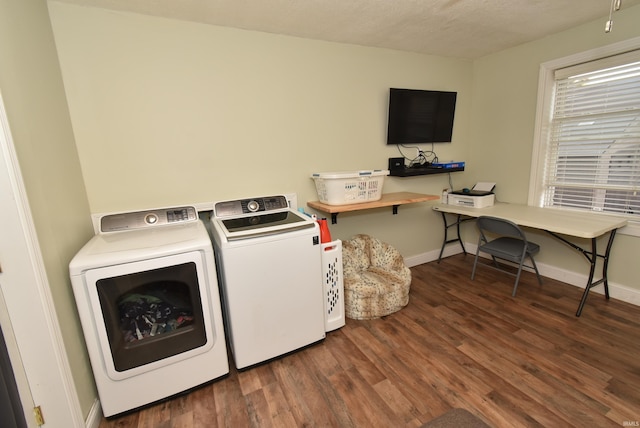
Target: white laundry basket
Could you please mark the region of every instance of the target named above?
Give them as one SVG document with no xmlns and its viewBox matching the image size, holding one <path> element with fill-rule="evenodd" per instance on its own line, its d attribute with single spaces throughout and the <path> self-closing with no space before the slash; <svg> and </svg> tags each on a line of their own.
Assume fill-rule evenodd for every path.
<svg viewBox="0 0 640 428">
<path fill-rule="evenodd" d="M 332 205 L 342 205 L 369 202 L 379 200 L 382 196 L 382 191 L 385 177 L 389 174 L 389 170 L 363 170 L 351 172 L 337 172 L 315 173 L 310 177 L 314 179 L 318 196 L 321 203 Z"/>
<path fill-rule="evenodd" d="M 342 241 L 336 240 L 334 241 L 321 244 L 322 252 L 322 271 L 324 288 L 325 304 L 325 331 L 327 332 L 335 330 L 345 325 L 344 292 L 342 257 Z"/>
</svg>

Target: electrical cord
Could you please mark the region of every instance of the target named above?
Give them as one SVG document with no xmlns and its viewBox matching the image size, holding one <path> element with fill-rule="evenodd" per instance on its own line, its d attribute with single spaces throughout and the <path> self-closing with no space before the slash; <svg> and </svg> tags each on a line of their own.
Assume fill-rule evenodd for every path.
<svg viewBox="0 0 640 428">
<path fill-rule="evenodd" d="M 416 146 L 406 146 L 401 144 L 397 144 L 396 146 L 400 154 L 404 159 L 409 161 L 409 167 L 419 163 L 420 165 L 436 163 L 439 161 L 437 155 L 433 149 L 433 142 L 432 144 L 432 149 L 426 152 L 422 150 Z M 411 158 L 408 157 L 402 152 L 401 147 L 407 149 L 414 149 L 418 151 L 418 156 Z M 449 171 L 448 175 L 449 191 L 451 191 L 454 189 L 453 185 L 453 181 L 451 173 Z M 427 157 L 428 155 L 431 160 Z"/>
<path fill-rule="evenodd" d="M 401 144 L 397 144 L 396 146 L 399 152 L 403 157 L 404 159 L 409 161 L 409 167 L 416 165 L 428 165 L 438 162 L 438 157 L 433 148 L 433 142 L 431 150 L 425 151 L 416 146 L 406 146 Z M 407 149 L 414 149 L 418 151 L 418 155 L 412 159 L 408 157 L 402 152 L 401 147 Z"/>
</svg>

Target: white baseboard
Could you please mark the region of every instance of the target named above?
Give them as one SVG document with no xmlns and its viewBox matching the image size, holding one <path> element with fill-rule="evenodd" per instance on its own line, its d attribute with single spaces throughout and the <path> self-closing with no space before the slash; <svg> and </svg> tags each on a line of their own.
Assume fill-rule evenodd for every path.
<svg viewBox="0 0 640 428">
<path fill-rule="evenodd" d="M 85 421 L 85 426 L 88 428 L 98 428 L 101 422 L 102 418 L 102 414 L 101 405 L 99 399 L 96 399 L 93 404 Z"/>
<path fill-rule="evenodd" d="M 554 266 L 538 262 L 537 266 L 541 275 L 559 281 L 584 289 L 588 276 L 559 268 Z M 640 306 L 640 290 L 630 288 L 626 286 L 609 281 L 609 289 L 610 297 L 635 305 Z M 440 252 L 440 249 L 404 258 L 405 263 L 408 267 L 412 267 L 437 260 Z M 462 253 L 460 246 L 456 245 L 445 249 L 443 253 L 443 258 L 453 255 Z M 465 248 L 470 255 L 474 258 L 477 247 L 477 244 L 465 243 Z M 603 295 L 604 291 L 603 287 L 598 286 L 590 291 Z"/>
</svg>

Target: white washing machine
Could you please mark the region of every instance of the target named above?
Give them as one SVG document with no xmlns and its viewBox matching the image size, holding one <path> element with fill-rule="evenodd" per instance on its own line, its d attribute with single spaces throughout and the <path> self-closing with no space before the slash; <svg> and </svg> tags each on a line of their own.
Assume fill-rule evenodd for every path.
<svg viewBox="0 0 640 428">
<path fill-rule="evenodd" d="M 229 369 L 213 249 L 208 232 L 193 207 L 179 207 L 103 216 L 100 220 L 100 231 L 77 254 L 70 263 L 71 280 L 104 416 L 110 416 L 148 404 L 192 388 L 227 374 Z"/>
<path fill-rule="evenodd" d="M 321 249 L 318 224 L 310 218 L 290 209 L 284 195 L 218 202 L 215 202 L 211 229 L 215 250 L 228 338 L 236 367 L 242 369 L 301 348 L 325 338 L 324 295 L 321 267 Z"/>
</svg>

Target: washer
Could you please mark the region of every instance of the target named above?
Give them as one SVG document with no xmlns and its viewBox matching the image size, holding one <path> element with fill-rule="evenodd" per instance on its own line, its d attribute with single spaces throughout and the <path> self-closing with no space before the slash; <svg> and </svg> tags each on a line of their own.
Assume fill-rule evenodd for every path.
<svg viewBox="0 0 640 428">
<path fill-rule="evenodd" d="M 214 204 L 211 233 L 214 244 L 229 344 L 237 368 L 242 369 L 290 352 L 325 338 L 324 315 L 324 295 L 321 268 L 321 250 L 318 224 L 310 218 L 290 209 L 284 195 L 218 202 Z"/>
<path fill-rule="evenodd" d="M 213 249 L 209 235 L 194 207 L 178 207 L 103 216 L 100 220 L 100 231 L 77 254 L 70 263 L 71 281 L 104 415 L 110 416 L 139 407 L 184 391 L 227 374 L 229 369 Z"/>
</svg>

